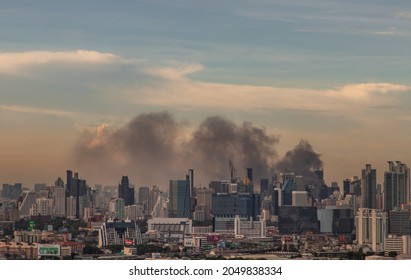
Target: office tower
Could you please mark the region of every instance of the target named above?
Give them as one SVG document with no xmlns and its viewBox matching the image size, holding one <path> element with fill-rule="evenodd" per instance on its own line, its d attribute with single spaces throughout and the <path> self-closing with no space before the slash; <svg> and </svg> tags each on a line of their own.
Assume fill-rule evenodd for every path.
<svg viewBox="0 0 411 280">
<path fill-rule="evenodd" d="M 213 190 L 215 194 L 216 193 L 227 193 L 229 192 L 229 188 L 230 184 L 228 181 L 210 181 L 209 186 L 209 188 Z"/>
<path fill-rule="evenodd" d="M 296 177 L 294 173 L 280 173 L 281 187 L 282 185 L 281 192 L 281 197 L 280 195 L 281 200 L 280 205 L 292 205 L 292 192 L 297 190 L 296 189 Z"/>
<path fill-rule="evenodd" d="M 268 178 L 261 178 L 260 181 L 260 193 L 262 197 L 271 195 L 273 190 L 272 191 L 272 187 L 270 187 L 269 180 Z"/>
<path fill-rule="evenodd" d="M 69 219 L 74 219 L 77 217 L 76 208 L 76 198 L 72 196 L 70 196 L 66 198 L 66 217 Z"/>
<path fill-rule="evenodd" d="M 66 215 L 66 195 L 64 185 L 63 183 L 63 186 L 59 186 L 54 188 L 53 196 L 54 204 L 53 202 L 54 208 L 54 215 L 60 217 L 65 217 Z"/>
<path fill-rule="evenodd" d="M 196 191 L 196 200 L 197 204 L 195 210 L 195 215 L 197 212 L 197 217 L 194 217 L 194 220 L 208 220 L 210 219 L 210 215 L 212 202 L 212 195 L 214 192 L 212 189 L 208 188 L 197 188 Z M 198 216 L 199 214 L 201 217 L 200 219 Z"/>
<path fill-rule="evenodd" d="M 123 198 L 114 198 L 116 199 L 112 199 L 109 204 L 109 208 L 110 216 L 112 220 L 124 221 L 125 219 L 125 202 Z"/>
<path fill-rule="evenodd" d="M 376 186 L 377 188 L 376 179 L 376 169 L 372 169 L 370 164 L 366 164 L 366 168 L 362 170 L 361 192 L 361 206 L 362 208 L 366 208 L 375 209 L 376 207 Z"/>
<path fill-rule="evenodd" d="M 1 195 L 2 198 L 6 198 L 12 200 L 10 199 L 18 200 L 22 194 L 22 184 L 20 183 L 15 183 L 14 185 L 8 184 L 3 184 Z"/>
<path fill-rule="evenodd" d="M 67 170 L 66 173 L 66 195 L 68 198 L 71 194 L 72 192 L 72 188 L 73 172 L 71 170 Z"/>
<path fill-rule="evenodd" d="M 278 229 L 280 234 L 304 234 L 308 232 L 315 233 L 319 233 L 320 229 L 320 223 L 318 220 L 317 211 L 317 207 L 313 206 L 293 206 L 288 205 L 279 207 L 278 224 Z"/>
<path fill-rule="evenodd" d="M 349 179 L 345 179 L 343 182 L 343 195 L 344 197 L 348 194 L 350 193 L 350 187 L 351 183 Z"/>
<path fill-rule="evenodd" d="M 407 165 L 400 162 L 401 161 L 396 161 L 396 164 L 389 160 L 389 169 L 384 174 L 384 209 L 387 210 L 400 209 L 402 205 L 409 204 L 410 200 L 410 170 Z"/>
<path fill-rule="evenodd" d="M 134 204 L 134 188 L 131 188 L 129 185 L 129 181 L 128 176 L 122 176 L 121 182 L 118 187 L 118 197 L 123 199 L 124 200 L 125 206 L 132 205 Z"/>
<path fill-rule="evenodd" d="M 388 213 L 378 209 L 363 208 L 359 208 L 356 218 L 357 220 L 356 225 L 357 223 L 356 233 L 357 243 L 360 245 L 369 245 L 374 252 L 379 252 L 384 250 L 384 242 L 388 232 Z"/>
<path fill-rule="evenodd" d="M 85 179 L 80 179 L 78 174 L 77 172 L 73 173 L 70 169 L 66 171 L 67 176 L 67 180 L 66 187 L 67 192 L 66 193 L 67 197 L 73 197 L 75 198 L 76 208 L 75 215 L 76 213 L 76 218 L 78 219 L 83 216 L 84 207 L 89 203 L 87 203 L 88 187 Z"/>
<path fill-rule="evenodd" d="M 261 218 L 261 202 L 259 194 L 238 193 L 224 194 L 220 193 L 212 195 L 212 212 L 214 219 L 214 231 L 222 233 L 235 233 L 236 225 L 236 216 L 241 221 L 248 224 L 251 222 L 250 227 L 260 226 Z"/>
<path fill-rule="evenodd" d="M 391 210 L 393 211 L 389 211 L 388 218 L 389 216 L 389 225 L 388 234 L 392 234 L 400 236 L 401 235 L 411 235 L 411 222 L 410 211 L 408 210 Z"/>
<path fill-rule="evenodd" d="M 143 211 L 146 216 L 149 215 L 149 207 L 150 193 L 150 189 L 147 187 L 140 187 L 138 191 L 138 204 L 143 206 Z"/>
<path fill-rule="evenodd" d="M 142 205 L 130 205 L 124 207 L 125 215 L 125 219 L 130 221 L 143 219 L 144 217 L 143 209 Z"/>
<path fill-rule="evenodd" d="M 171 218 L 191 218 L 191 209 L 190 186 L 190 182 L 188 178 L 185 180 L 170 180 L 169 187 L 169 193 L 168 216 Z"/>
<path fill-rule="evenodd" d="M 36 199 L 36 203 L 33 204 L 30 211 L 31 216 L 52 216 L 53 214 L 53 201 L 54 200 L 42 197 Z"/>
</svg>

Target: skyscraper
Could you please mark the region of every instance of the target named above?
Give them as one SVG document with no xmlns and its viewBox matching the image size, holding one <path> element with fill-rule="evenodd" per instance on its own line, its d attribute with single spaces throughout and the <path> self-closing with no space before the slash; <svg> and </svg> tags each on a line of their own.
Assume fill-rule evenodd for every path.
<svg viewBox="0 0 411 280">
<path fill-rule="evenodd" d="M 169 195 L 168 214 L 170 218 L 191 218 L 191 208 L 190 185 L 190 181 L 187 177 L 186 180 L 170 180 L 169 187 Z"/>
<path fill-rule="evenodd" d="M 123 199 L 124 201 L 124 205 L 126 206 L 135 204 L 134 203 L 134 188 L 131 188 L 130 189 L 128 176 L 122 176 L 121 182 L 118 187 L 118 197 Z"/>
<path fill-rule="evenodd" d="M 376 169 L 372 169 L 370 164 L 366 164 L 366 168 L 362 170 L 361 192 L 361 206 L 362 208 L 366 208 L 375 209 L 376 207 Z"/>
<path fill-rule="evenodd" d="M 389 170 L 384 173 L 384 210 L 392 210 L 396 208 L 401 208 L 401 205 L 409 204 L 410 200 L 410 175 L 410 170 L 406 165 L 398 161 L 396 166 L 393 161 L 388 161 L 389 166 Z"/>
</svg>

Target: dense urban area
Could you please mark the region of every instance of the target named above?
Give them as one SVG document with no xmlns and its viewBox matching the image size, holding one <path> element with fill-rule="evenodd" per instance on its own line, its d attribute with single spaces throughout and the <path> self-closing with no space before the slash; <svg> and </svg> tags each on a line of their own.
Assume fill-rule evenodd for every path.
<svg viewBox="0 0 411 280">
<path fill-rule="evenodd" d="M 381 183 L 377 183 L 377 170 L 368 164 L 355 176 L 340 182 L 324 183 L 324 170 L 313 170 L 314 177 L 308 179 L 289 170 L 276 173 L 269 178 L 253 178 L 253 167 L 239 172 L 230 159 L 228 165 L 227 180 L 212 180 L 207 187 L 196 186 L 195 171 L 191 168 L 178 180 L 170 180 L 167 188 L 141 186 L 137 187 L 130 182 L 128 176 L 121 176 L 118 186 L 89 185 L 78 173 L 67 169 L 65 181 L 59 177 L 53 185 L 36 183 L 33 188 L 19 183 L 2 185 L 0 204 L 0 258 L 5 259 L 404 259 L 411 258 L 410 223 L 410 169 L 400 161 L 389 161 Z"/>
</svg>

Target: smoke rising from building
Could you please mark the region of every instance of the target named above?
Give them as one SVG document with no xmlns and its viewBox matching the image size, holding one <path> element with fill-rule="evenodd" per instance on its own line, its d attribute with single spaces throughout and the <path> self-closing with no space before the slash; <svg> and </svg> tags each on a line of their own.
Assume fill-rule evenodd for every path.
<svg viewBox="0 0 411 280">
<path fill-rule="evenodd" d="M 275 145 L 279 140 L 278 136 L 269 134 L 264 128 L 257 127 L 250 122 L 245 122 L 239 125 L 228 119 L 218 116 L 209 117 L 204 120 L 188 134 L 187 124 L 175 121 L 172 115 L 167 112 L 140 114 L 124 126 L 118 129 L 111 129 L 104 125 L 99 127 L 95 133 L 84 132 L 75 147 L 74 152 L 75 160 L 82 173 L 98 182 L 112 182 L 113 178 L 119 178 L 123 175 L 128 175 L 131 182 L 140 185 L 152 185 L 167 186 L 169 180 L 183 178 L 190 167 L 196 171 L 196 183 L 206 185 L 211 179 L 229 179 L 229 159 L 234 162 L 238 177 L 246 178 L 246 167 L 252 167 L 257 181 L 261 177 L 269 177 L 276 171 L 285 168 L 304 175 L 311 175 L 308 171 L 322 166 L 321 160 L 307 141 L 302 141 L 294 150 L 287 152 L 285 158 L 279 160 Z"/>
<path fill-rule="evenodd" d="M 301 140 L 299 144 L 295 146 L 293 150 L 288 151 L 285 155 L 281 160 L 277 162 L 276 166 L 276 170 L 280 171 L 288 171 L 293 172 L 297 175 L 303 175 L 304 180 L 305 184 L 315 184 L 319 182 L 318 178 L 313 171 L 320 169 L 324 166 L 320 158 L 320 154 L 315 153 L 311 144 L 306 140 Z"/>
</svg>

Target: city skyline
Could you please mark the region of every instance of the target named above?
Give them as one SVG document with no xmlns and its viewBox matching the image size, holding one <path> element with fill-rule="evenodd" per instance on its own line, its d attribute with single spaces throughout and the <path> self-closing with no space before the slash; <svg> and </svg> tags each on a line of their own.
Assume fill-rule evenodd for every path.
<svg viewBox="0 0 411 280">
<path fill-rule="evenodd" d="M 52 183 L 58 176 L 63 178 L 67 169 L 78 170 L 89 183 L 117 185 L 120 177 L 126 174 L 137 186 L 159 184 L 141 177 L 147 171 L 143 167 L 149 154 L 133 151 L 139 158 L 131 160 L 124 156 L 128 144 L 117 139 L 136 139 L 127 129 L 134 124 L 144 130 L 144 116 L 161 117 L 161 131 L 153 135 L 159 138 L 174 134 L 178 149 L 185 148 L 184 143 L 192 143 L 187 148 L 190 153 L 202 143 L 195 136 L 206 136 L 200 128 L 208 120 L 219 120 L 233 129 L 234 136 L 243 136 L 250 130 L 269 137 L 265 142 L 272 161 L 279 162 L 304 139 L 310 144 L 314 153 L 319 154 L 326 182 L 337 181 L 341 187 L 344 179 L 361 175 L 361 171 L 367 163 L 377 170 L 377 183 L 382 183 L 387 161 L 411 162 L 409 146 L 410 133 L 405 129 L 410 122 L 411 90 L 408 72 L 411 60 L 408 48 L 411 37 L 411 7 L 400 1 L 391 2 L 341 1 L 238 1 L 215 2 L 185 1 L 125 1 L 120 5 L 105 1 L 78 1 L 62 4 L 44 0 L 37 3 L 5 1 L 1 13 L 0 33 L 3 39 L 0 43 L 0 112 L 2 136 L 0 143 L 0 183 L 20 182 L 29 186 L 39 182 Z M 200 172 L 201 166 L 188 164 L 172 170 L 173 179 L 182 178 L 190 167 Z M 168 161 L 155 173 L 162 174 L 167 166 L 172 166 L 180 152 L 168 154 Z M 88 152 L 111 151 L 111 157 L 84 157 Z M 247 166 L 246 157 L 236 160 L 239 169 L 251 167 L 257 172 L 259 166 Z M 220 161 L 227 179 L 229 155 L 223 155 Z M 95 160 L 112 162 L 113 173 L 109 172 Z M 216 175 L 202 176 L 196 181 L 204 185 Z M 160 143 L 162 148 L 177 147 L 168 143 Z M 207 154 L 203 152 L 197 160 L 205 160 Z M 116 145 L 107 145 L 102 139 Z M 166 188 L 168 180 L 161 185 Z M 206 168 L 204 174 L 212 172 Z"/>
</svg>

